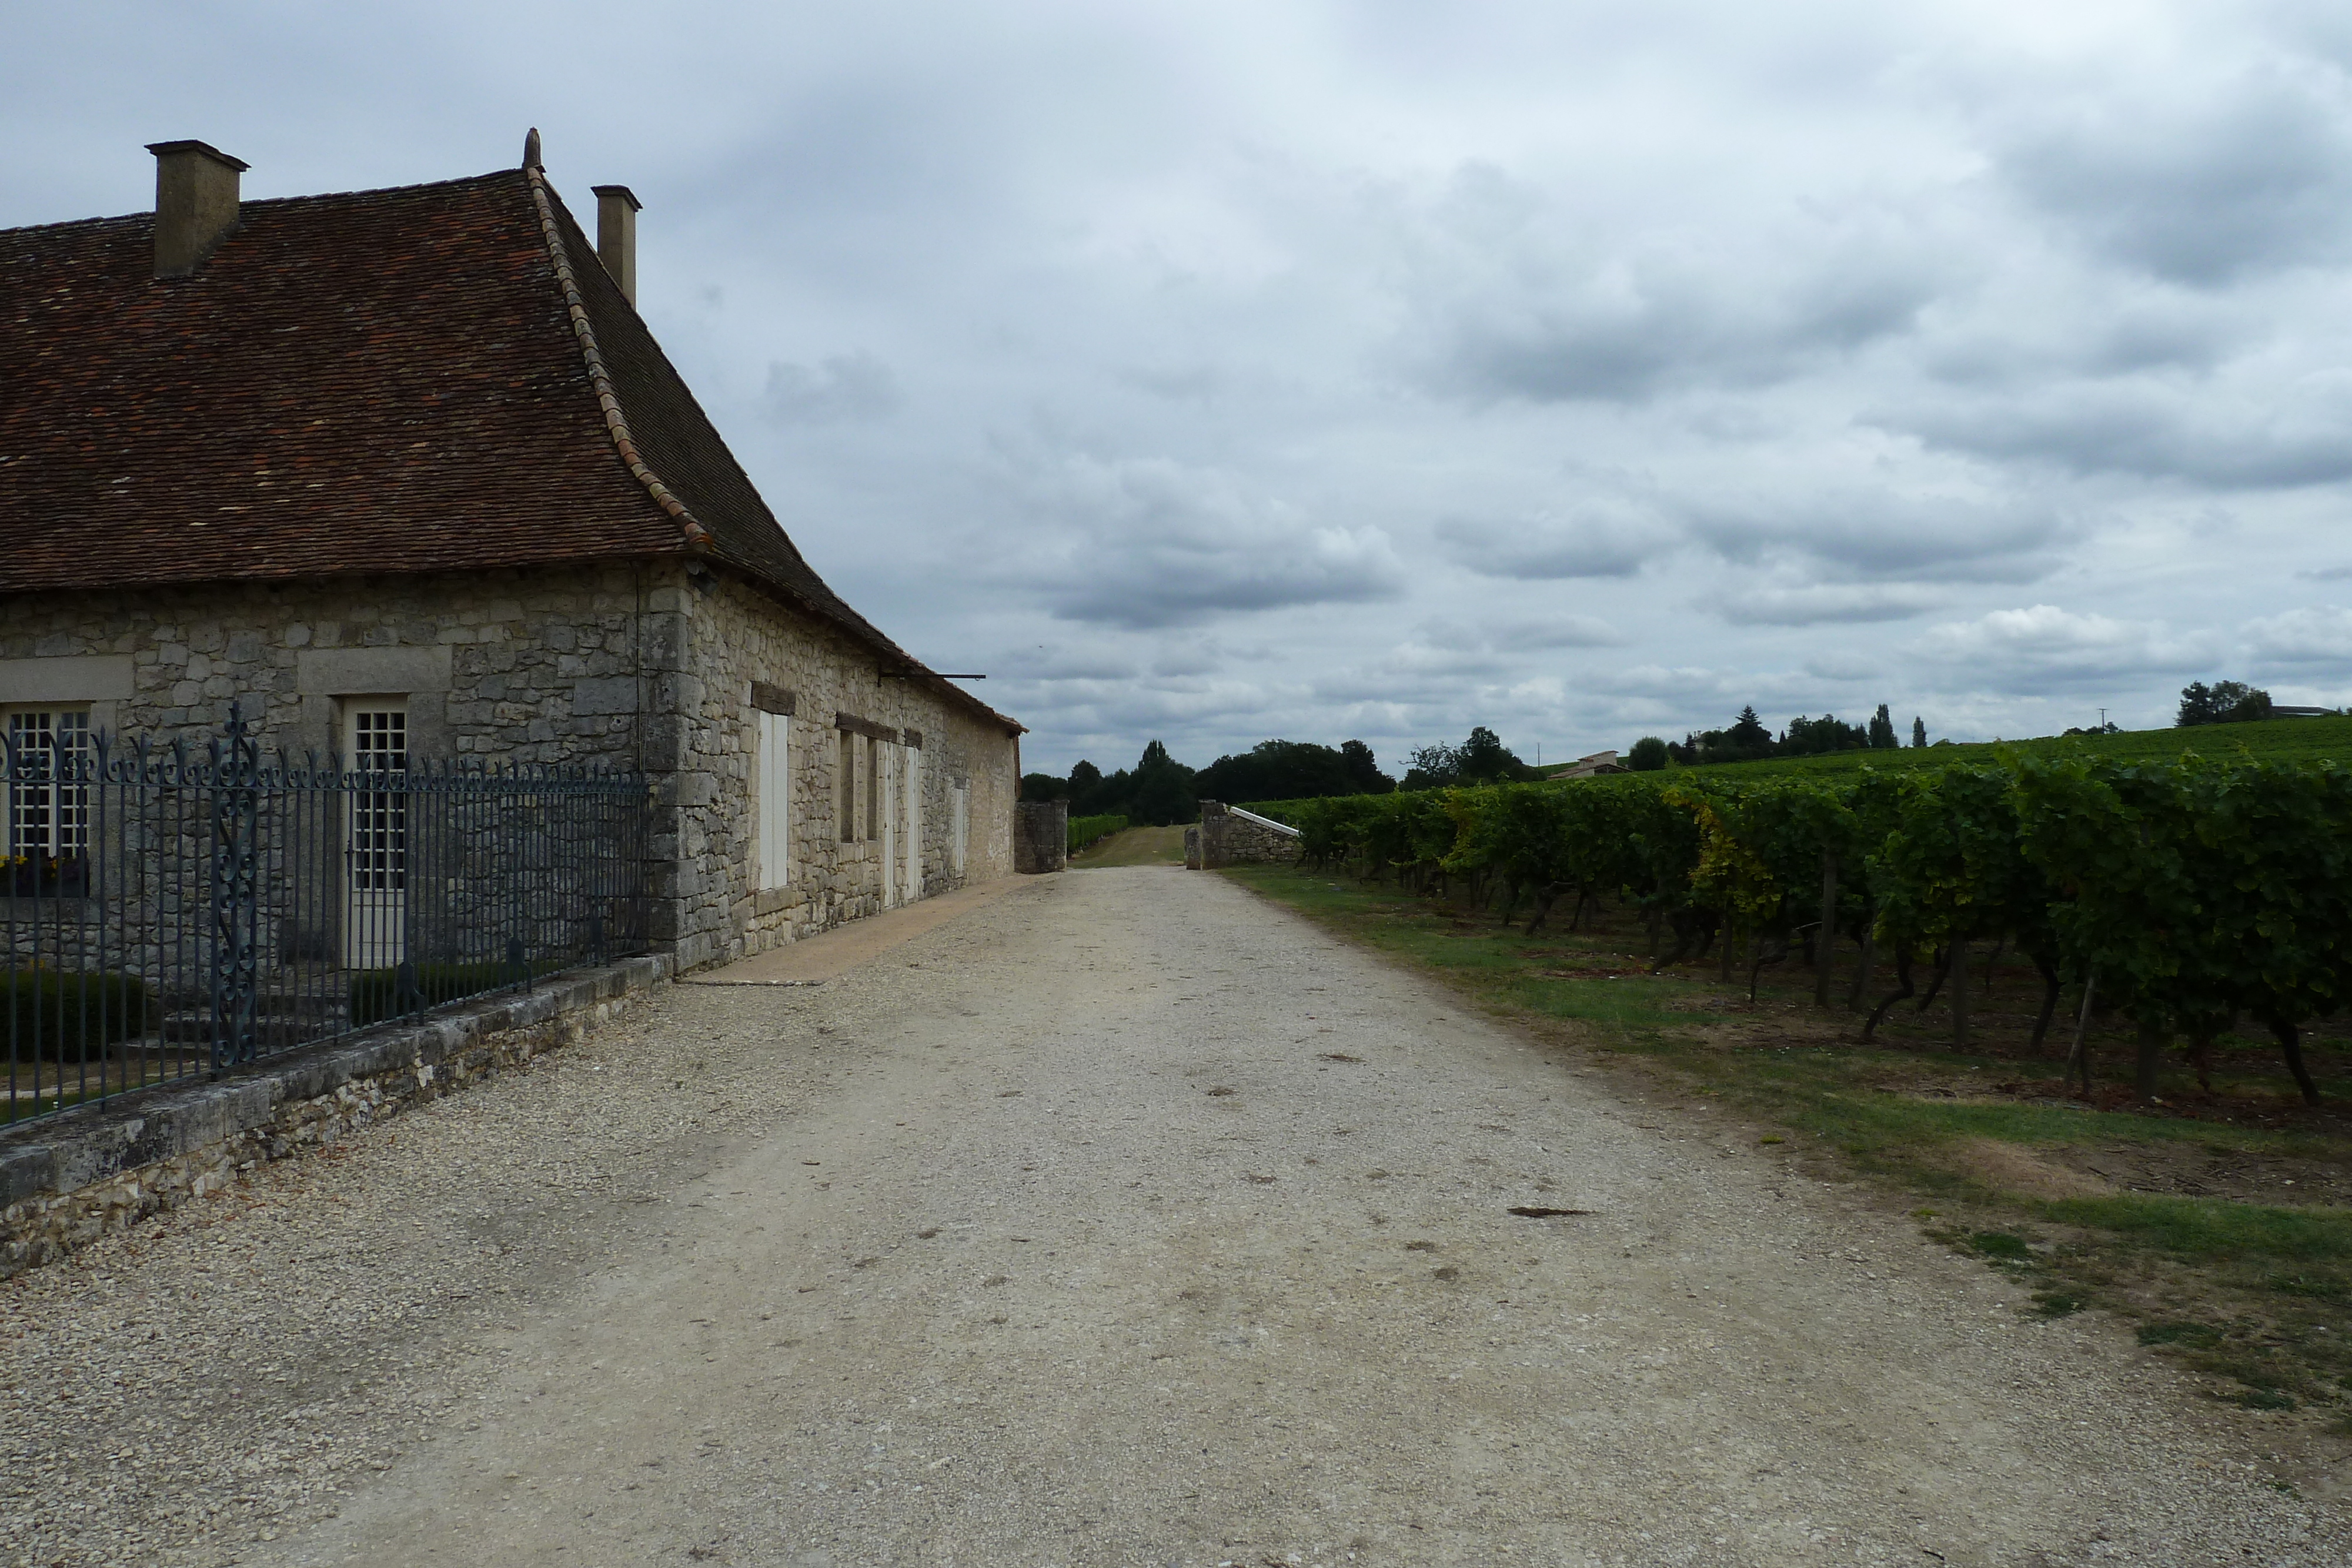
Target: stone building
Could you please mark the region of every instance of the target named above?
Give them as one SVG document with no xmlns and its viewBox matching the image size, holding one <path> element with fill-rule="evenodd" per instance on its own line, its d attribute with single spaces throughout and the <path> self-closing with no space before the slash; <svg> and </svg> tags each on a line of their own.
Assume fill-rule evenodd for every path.
<svg viewBox="0 0 2352 1568">
<path fill-rule="evenodd" d="M 597 186 L 598 241 L 593 248 L 540 167 L 535 132 L 521 168 L 418 187 L 242 202 L 238 162 L 198 141 L 157 143 L 157 211 L 0 232 L 0 714 L 20 744 L 71 749 L 100 730 L 165 739 L 213 730 L 237 699 L 275 750 L 332 752 L 375 768 L 409 755 L 547 763 L 605 760 L 655 780 L 655 939 L 694 967 L 1011 870 L 1020 726 L 925 666 L 842 601 L 803 559 L 634 309 L 635 198 L 622 186 Z M 73 815 L 21 790 L 8 801 L 11 853 L 68 850 Z"/>
</svg>

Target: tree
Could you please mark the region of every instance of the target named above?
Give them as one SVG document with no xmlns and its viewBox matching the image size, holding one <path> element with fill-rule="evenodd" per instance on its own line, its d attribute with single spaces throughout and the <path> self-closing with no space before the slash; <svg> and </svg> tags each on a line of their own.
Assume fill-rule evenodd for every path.
<svg viewBox="0 0 2352 1568">
<path fill-rule="evenodd" d="M 1370 747 L 1359 740 L 1337 749 L 1318 744 L 1276 739 L 1260 742 L 1248 752 L 1222 757 L 1199 774 L 1192 788 L 1196 796 L 1234 803 L 1306 799 L 1393 790 L 1394 781 L 1379 773 Z"/>
<path fill-rule="evenodd" d="M 1422 790 L 1453 786 L 1532 779 L 1536 772 L 1508 749 L 1491 728 L 1478 725 L 1459 747 L 1439 744 L 1418 748 L 1411 754 L 1411 766 L 1400 788 L 1408 790 Z"/>
<path fill-rule="evenodd" d="M 1395 779 L 1380 771 L 1372 749 L 1360 739 L 1351 739 L 1343 743 L 1339 749 L 1349 781 L 1359 793 L 1380 794 L 1392 792 L 1397 788 Z"/>
<path fill-rule="evenodd" d="M 1021 780 L 1020 798 L 1023 801 L 1045 802 L 1066 798 L 1069 787 L 1065 780 L 1042 772 L 1024 775 Z"/>
<path fill-rule="evenodd" d="M 2269 718 L 2273 704 L 2268 693 L 2236 681 L 2221 681 L 2209 687 L 2203 683 L 2194 683 L 2183 689 L 2176 720 L 2177 727 L 2208 724 L 2248 722 Z"/>
<path fill-rule="evenodd" d="M 1912 745 L 1915 748 L 1924 748 L 1927 745 L 1923 719 L 1915 716 L 1912 730 L 1913 735 Z"/>
<path fill-rule="evenodd" d="M 1743 751 L 1761 755 L 1769 755 L 1774 748 L 1773 737 L 1751 705 L 1744 706 L 1726 735 L 1726 738 L 1731 746 Z"/>
<path fill-rule="evenodd" d="M 1867 726 L 1867 745 L 1871 749 L 1890 749 L 1897 747 L 1898 743 L 1887 704 L 1881 703 Z"/>
<path fill-rule="evenodd" d="M 1482 782 L 1518 778 L 1528 769 L 1503 744 L 1496 734 L 1486 726 L 1475 726 L 1457 754 L 1460 772 L 1465 780 Z"/>
<path fill-rule="evenodd" d="M 1194 770 L 1175 761 L 1160 740 L 1155 739 L 1148 744 L 1133 773 L 1133 793 L 1126 813 L 1139 821 L 1162 826 L 1192 820 L 1198 812 L 1197 799 L 1193 792 Z"/>
<path fill-rule="evenodd" d="M 1635 742 L 1628 753 L 1627 764 L 1631 771 L 1653 771 L 1665 769 L 1669 759 L 1669 745 L 1663 738 L 1654 737 L 1645 737 Z"/>
<path fill-rule="evenodd" d="M 1462 774 L 1456 748 L 1441 743 L 1415 748 L 1409 756 L 1408 770 L 1400 787 L 1403 790 L 1415 791 L 1449 787 L 1461 781 Z"/>
<path fill-rule="evenodd" d="M 1870 744 L 1868 732 L 1863 726 L 1848 725 L 1827 714 L 1818 720 L 1801 716 L 1792 719 L 1777 749 L 1781 756 L 1806 756 L 1866 747 Z"/>
</svg>

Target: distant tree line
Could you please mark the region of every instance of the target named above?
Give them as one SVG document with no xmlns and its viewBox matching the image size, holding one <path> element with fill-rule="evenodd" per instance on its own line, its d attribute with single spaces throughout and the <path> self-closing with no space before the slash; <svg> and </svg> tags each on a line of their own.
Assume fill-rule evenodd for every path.
<svg viewBox="0 0 2352 1568">
<path fill-rule="evenodd" d="M 2273 705 L 2269 693 L 2237 681 L 2224 680 L 2209 686 L 2200 681 L 2183 688 L 2175 722 L 2178 727 L 2258 721 L 2271 718 Z"/>
<path fill-rule="evenodd" d="M 1140 824 L 1162 825 L 1194 821 L 1202 798 L 1232 803 L 1390 792 L 1397 788 L 1396 780 L 1379 770 L 1373 750 L 1361 740 L 1348 740 L 1338 747 L 1279 739 L 1263 740 L 1247 752 L 1224 756 L 1200 770 L 1175 761 L 1162 742 L 1155 739 L 1148 745 L 1135 768 L 1105 775 L 1091 761 L 1080 760 L 1066 779 L 1040 772 L 1024 776 L 1021 798 L 1030 800 L 1067 800 L 1073 817 L 1119 813 Z"/>
<path fill-rule="evenodd" d="M 1636 743 L 1628 755 L 1628 765 L 1635 771 L 1657 770 L 1672 762 L 1686 766 L 1806 756 L 1860 749 L 1897 749 L 1901 744 L 1887 706 L 1881 703 L 1867 723 L 1849 724 L 1827 714 L 1819 718 L 1798 716 L 1777 737 L 1761 720 L 1752 705 L 1745 706 L 1728 727 L 1687 734 L 1680 744 L 1650 736 Z M 1914 716 L 1911 745 L 1923 747 L 1927 744 L 1923 719 Z"/>
<path fill-rule="evenodd" d="M 1505 747 L 1492 728 L 1478 725 L 1460 746 L 1433 745 L 1416 749 L 1411 756 L 1411 765 L 1400 787 L 1409 791 L 1451 786 L 1528 779 L 1538 777 L 1538 772 Z"/>
</svg>

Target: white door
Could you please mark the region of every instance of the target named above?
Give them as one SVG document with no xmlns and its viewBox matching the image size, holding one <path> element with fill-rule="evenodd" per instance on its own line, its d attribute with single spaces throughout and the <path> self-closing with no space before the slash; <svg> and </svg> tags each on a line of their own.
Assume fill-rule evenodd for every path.
<svg viewBox="0 0 2352 1568">
<path fill-rule="evenodd" d="M 968 781 L 958 781 L 952 790 L 950 852 L 950 873 L 960 880 L 966 873 L 970 807 L 970 794 Z"/>
<path fill-rule="evenodd" d="M 789 788 L 789 718 L 782 715 L 761 711 L 756 716 L 755 795 L 758 815 L 758 886 L 763 890 L 782 889 L 789 884 L 790 800 Z"/>
<path fill-rule="evenodd" d="M 898 847 L 900 838 L 897 802 L 900 780 L 898 765 L 899 747 L 876 744 L 876 760 L 880 790 L 878 799 L 879 881 L 883 907 L 894 907 L 900 902 L 898 873 Z"/>
<path fill-rule="evenodd" d="M 344 722 L 345 764 L 355 779 L 346 796 L 346 905 L 344 925 L 344 962 L 348 967 L 368 969 L 391 967 L 404 961 L 408 859 L 407 799 L 404 789 L 383 787 L 404 779 L 408 763 L 405 698 L 347 699 Z"/>
<path fill-rule="evenodd" d="M 900 843 L 901 903 L 909 903 L 921 898 L 923 891 L 922 868 L 922 751 L 909 747 L 902 752 L 902 832 Z"/>
</svg>

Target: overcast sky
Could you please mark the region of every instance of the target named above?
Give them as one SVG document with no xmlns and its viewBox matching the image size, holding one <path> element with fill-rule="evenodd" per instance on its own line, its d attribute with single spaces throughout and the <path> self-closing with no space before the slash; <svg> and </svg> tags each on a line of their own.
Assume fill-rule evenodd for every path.
<svg viewBox="0 0 2352 1568">
<path fill-rule="evenodd" d="M 2352 5 L 1860 3 L 1139 4 L 172 5 L 7 0 L 0 226 L 150 207 L 152 141 L 194 136 L 248 161 L 252 197 L 426 182 L 512 165 L 537 124 L 551 180 L 593 225 L 592 183 L 627 183 L 641 198 L 640 307 L 811 561 L 853 602 L 936 668 L 987 672 L 976 692 L 1029 725 L 1028 766 L 1127 765 L 1153 736 L 1196 766 L 1265 737 L 1370 741 L 1384 764 L 1485 722 L 1532 760 L 1722 725 L 1747 701 L 1777 727 L 1799 712 L 1862 720 L 1879 701 L 1957 739 L 2167 722 L 2184 682 L 2242 677 L 2290 703 L 2352 700 Z"/>
</svg>

